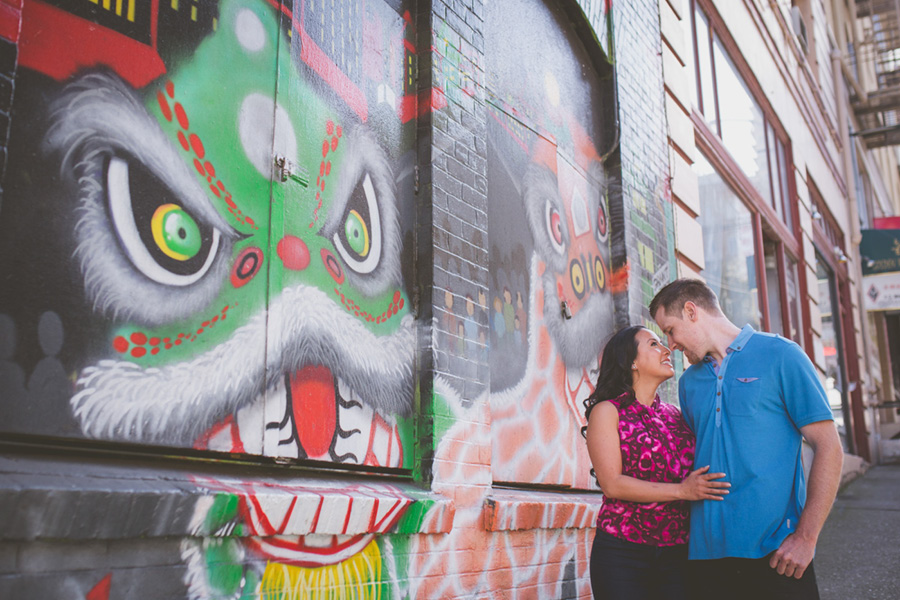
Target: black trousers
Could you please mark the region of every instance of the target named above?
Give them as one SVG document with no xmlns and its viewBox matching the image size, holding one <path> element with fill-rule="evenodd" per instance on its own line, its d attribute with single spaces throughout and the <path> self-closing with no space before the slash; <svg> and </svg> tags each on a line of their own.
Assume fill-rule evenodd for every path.
<svg viewBox="0 0 900 600">
<path fill-rule="evenodd" d="M 697 600 L 721 600 L 725 598 L 732 600 L 820 600 L 813 564 L 809 565 L 801 579 L 779 575 L 776 570 L 769 566 L 770 555 L 758 559 L 728 558 L 709 560 L 689 560 L 690 598 Z"/>
<path fill-rule="evenodd" d="M 658 547 L 629 542 L 598 530 L 594 539 L 590 561 L 591 586 L 595 600 L 686 600 L 687 545 Z M 718 596 L 718 600 L 728 596 Z"/>
</svg>

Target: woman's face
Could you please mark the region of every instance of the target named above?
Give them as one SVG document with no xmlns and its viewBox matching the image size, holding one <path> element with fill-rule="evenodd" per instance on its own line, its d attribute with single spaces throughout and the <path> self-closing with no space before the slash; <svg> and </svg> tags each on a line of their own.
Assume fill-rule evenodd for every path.
<svg viewBox="0 0 900 600">
<path fill-rule="evenodd" d="M 671 360 L 671 352 L 651 330 L 643 329 L 636 334 L 635 339 L 637 346 L 637 354 L 633 364 L 636 368 L 632 373 L 637 377 L 647 377 L 656 378 L 663 381 L 675 375 Z"/>
</svg>

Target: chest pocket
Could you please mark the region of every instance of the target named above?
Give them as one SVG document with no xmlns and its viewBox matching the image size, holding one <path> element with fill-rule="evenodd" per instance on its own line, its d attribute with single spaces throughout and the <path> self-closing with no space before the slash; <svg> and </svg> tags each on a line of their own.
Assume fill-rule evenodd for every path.
<svg viewBox="0 0 900 600">
<path fill-rule="evenodd" d="M 762 392 L 763 382 L 760 378 L 753 376 L 738 376 L 733 379 L 725 399 L 725 411 L 729 416 L 742 417 L 751 417 L 757 414 L 761 400 Z"/>
</svg>

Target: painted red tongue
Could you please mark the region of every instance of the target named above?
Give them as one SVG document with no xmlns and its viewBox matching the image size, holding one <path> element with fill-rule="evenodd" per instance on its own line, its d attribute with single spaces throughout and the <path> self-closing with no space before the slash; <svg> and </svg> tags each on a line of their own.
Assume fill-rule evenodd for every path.
<svg viewBox="0 0 900 600">
<path fill-rule="evenodd" d="M 328 452 L 335 432 L 337 408 L 335 402 L 334 378 L 329 368 L 322 366 L 307 366 L 293 374 L 290 380 L 294 419 L 300 444 L 310 459 L 329 459 Z"/>
</svg>

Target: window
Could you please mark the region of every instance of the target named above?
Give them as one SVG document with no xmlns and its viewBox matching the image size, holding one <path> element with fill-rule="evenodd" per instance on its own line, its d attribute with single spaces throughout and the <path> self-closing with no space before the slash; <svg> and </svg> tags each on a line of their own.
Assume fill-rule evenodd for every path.
<svg viewBox="0 0 900 600">
<path fill-rule="evenodd" d="M 724 29 L 714 24 L 698 0 L 693 0 L 692 20 L 693 32 L 690 61 L 690 68 L 694 70 L 695 84 L 691 89 L 695 107 L 712 133 L 719 137 L 725 148 L 750 181 L 765 203 L 773 209 L 777 217 L 788 229 L 792 228 L 787 157 L 784 136 L 777 132 L 772 120 L 762 108 L 746 79 L 728 52 L 718 29 Z"/>
<path fill-rule="evenodd" d="M 793 173 L 787 136 L 763 97 L 748 67 L 743 63 L 712 4 L 706 0 L 691 0 L 692 40 L 689 62 L 694 74 L 693 96 L 695 111 L 693 115 L 697 144 L 701 152 L 693 166 L 699 178 L 700 202 L 699 221 L 703 230 L 705 265 L 702 275 L 718 294 L 725 314 L 738 325 L 748 323 L 756 328 L 781 334 L 805 346 L 802 307 L 803 272 L 799 269 L 802 249 L 796 232 L 791 180 Z"/>
<path fill-rule="evenodd" d="M 852 450 L 848 436 L 848 426 L 850 419 L 844 363 L 844 352 L 841 333 L 841 323 L 836 276 L 821 254 L 817 253 L 818 300 L 822 323 L 821 338 L 825 371 L 825 389 L 843 447 L 846 452 Z"/>
<path fill-rule="evenodd" d="M 694 166 L 699 180 L 701 210 L 699 219 L 703 231 L 705 266 L 702 275 L 710 286 L 718 295 L 722 309 L 731 320 L 739 325 L 750 323 L 755 329 L 760 329 L 760 315 L 757 294 L 754 233 L 752 213 L 704 158 L 700 154 Z"/>
</svg>

